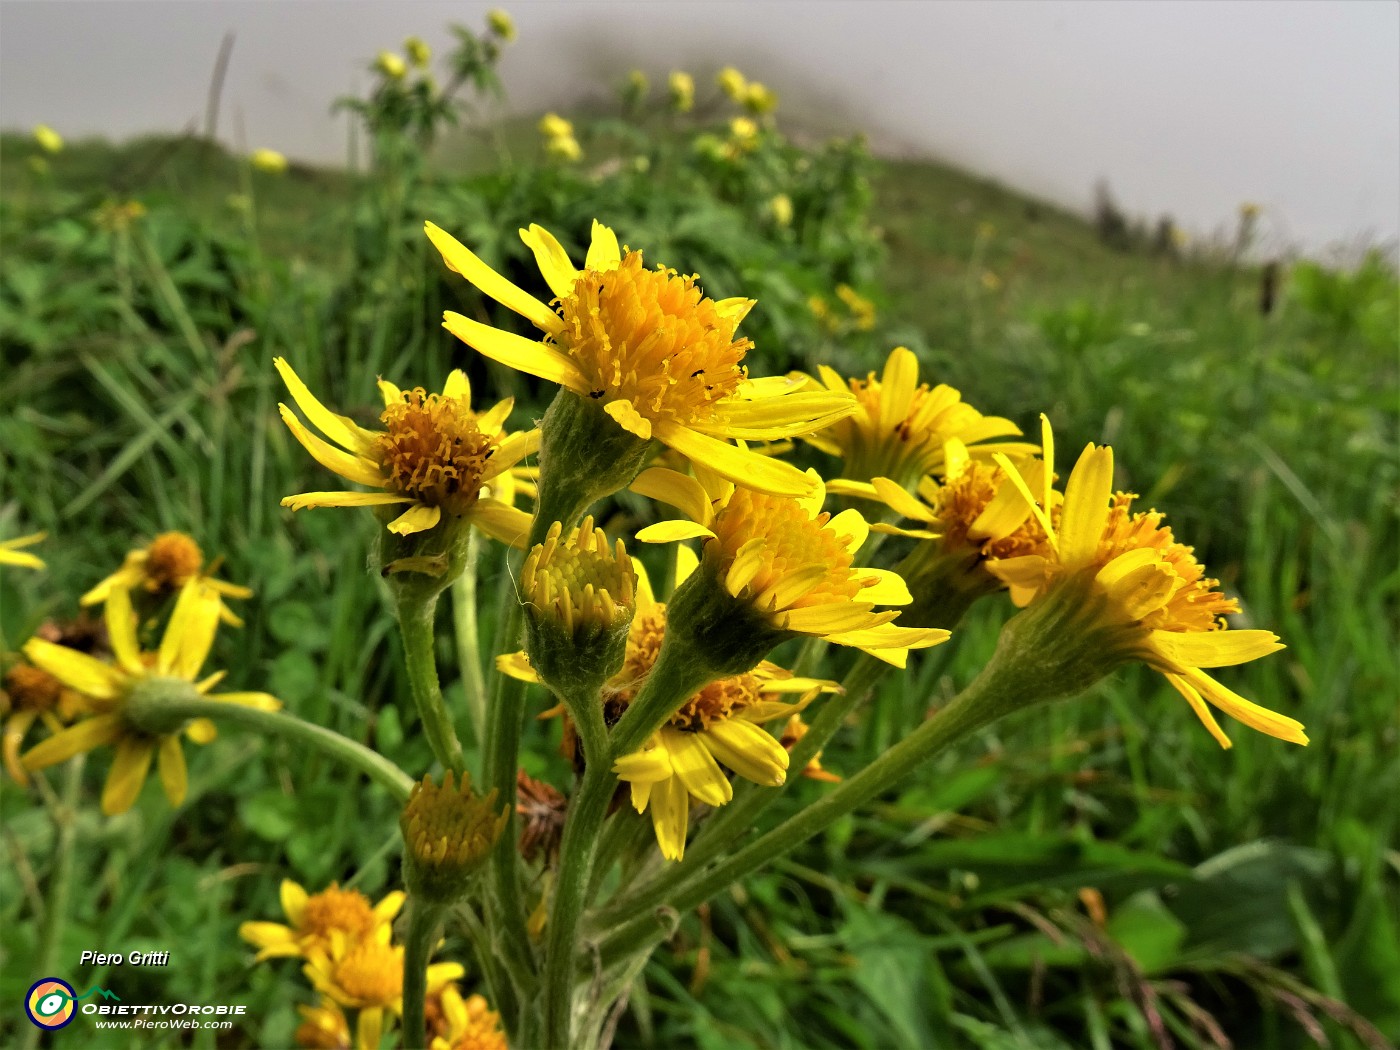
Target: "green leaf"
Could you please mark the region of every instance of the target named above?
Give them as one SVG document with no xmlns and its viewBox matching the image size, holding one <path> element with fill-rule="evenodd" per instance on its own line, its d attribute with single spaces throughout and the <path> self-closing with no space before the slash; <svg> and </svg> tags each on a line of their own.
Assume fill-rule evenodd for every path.
<svg viewBox="0 0 1400 1050">
<path fill-rule="evenodd" d="M 1114 909 L 1107 925 L 1107 931 L 1149 976 L 1171 969 L 1186 935 L 1186 927 L 1164 905 L 1156 892 L 1144 891 L 1133 896 Z"/>
</svg>

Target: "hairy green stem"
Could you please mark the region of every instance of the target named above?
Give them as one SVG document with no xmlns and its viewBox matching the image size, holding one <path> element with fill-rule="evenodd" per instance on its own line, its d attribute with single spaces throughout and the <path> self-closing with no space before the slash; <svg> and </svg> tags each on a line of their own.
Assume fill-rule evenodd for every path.
<svg viewBox="0 0 1400 1050">
<path fill-rule="evenodd" d="M 561 846 L 560 859 L 548 924 L 544 974 L 544 1041 L 551 1049 L 572 1046 L 573 999 L 579 926 L 591 878 L 599 828 L 604 819 L 616 782 L 612 773 L 608 734 L 599 697 L 593 695 L 574 698 L 567 701 L 578 731 L 585 762 L 584 778 L 568 809 Z"/>
<path fill-rule="evenodd" d="M 425 900 L 420 896 L 411 893 L 406 903 L 407 921 L 403 960 L 403 1037 L 406 1050 L 427 1050 L 427 1037 L 425 1019 L 425 1004 L 427 992 L 426 971 L 441 928 L 445 906 Z"/>
<path fill-rule="evenodd" d="M 467 710 L 479 747 L 483 747 L 486 712 L 486 690 L 480 654 L 480 633 L 477 611 L 477 571 L 483 538 L 475 529 L 468 534 L 464 569 L 451 585 L 454 633 Z"/>
<path fill-rule="evenodd" d="M 380 754 L 333 731 L 280 712 L 270 712 L 240 704 L 193 696 L 187 697 L 172 697 L 159 700 L 159 712 L 162 717 L 184 720 L 203 718 L 234 723 L 264 735 L 280 737 L 292 743 L 309 746 L 334 761 L 350 766 L 385 788 L 400 804 L 407 801 L 414 781 L 396 765 Z"/>
<path fill-rule="evenodd" d="M 397 593 L 396 611 L 403 643 L 410 688 L 426 737 L 435 757 L 443 767 L 460 774 L 464 768 L 463 753 L 451 718 L 444 703 L 439 683 L 435 657 L 434 616 L 437 596 L 424 597 L 404 588 Z"/>
</svg>

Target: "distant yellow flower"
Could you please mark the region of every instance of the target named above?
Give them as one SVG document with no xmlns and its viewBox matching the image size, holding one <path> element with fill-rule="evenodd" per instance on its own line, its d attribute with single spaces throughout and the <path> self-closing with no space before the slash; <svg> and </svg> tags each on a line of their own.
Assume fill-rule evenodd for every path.
<svg viewBox="0 0 1400 1050">
<path fill-rule="evenodd" d="M 561 138 L 574 136 L 574 128 L 571 122 L 552 111 L 543 115 L 538 122 L 537 127 L 540 133 L 547 138 Z"/>
<path fill-rule="evenodd" d="M 995 440 L 1022 433 L 1010 420 L 986 416 L 961 399 L 961 393 L 952 386 L 920 384 L 918 358 L 906 348 L 898 347 L 890 353 L 880 378 L 873 371 L 863 379 L 846 379 L 833 369 L 821 365 L 819 372 L 822 384 L 831 391 L 850 391 L 860 404 L 856 412 L 817 433 L 805 435 L 804 440 L 827 453 L 844 458 L 842 477 L 862 482 L 884 476 L 904 488 L 912 488 L 926 474 L 940 474 L 944 465 L 945 444 L 955 438 L 976 458 L 985 458 L 997 452 L 1024 454 L 1035 449 L 1028 443 Z"/>
<path fill-rule="evenodd" d="M 791 224 L 794 212 L 792 200 L 786 193 L 780 193 L 771 198 L 768 204 L 768 210 L 777 225 L 785 228 Z"/>
<path fill-rule="evenodd" d="M 736 68 L 729 66 L 720 70 L 716 77 L 716 82 L 723 92 L 732 100 L 736 102 L 742 102 L 747 90 L 747 80 Z"/>
<path fill-rule="evenodd" d="M 1064 594 L 1079 608 L 1099 610 L 1094 622 L 1117 629 L 1126 652 L 1164 674 L 1223 748 L 1232 746 L 1206 705 L 1206 701 L 1254 729 L 1291 743 L 1309 743 L 1301 723 L 1248 701 L 1216 681 L 1202 670 L 1248 662 L 1284 648 L 1274 633 L 1263 630 L 1228 630 L 1223 616 L 1239 612 L 1238 603 L 1215 589 L 1220 582 L 1206 577 L 1191 548 L 1177 542 L 1157 511 L 1131 513 L 1133 494 L 1114 493 L 1112 448 L 1087 445 L 1067 482 L 1058 528 L 1050 519 L 1047 498 L 1034 495 L 1031 484 L 1003 454 L 996 454 L 1050 539 L 1050 551 L 991 562 L 988 568 L 1015 588 L 1026 605 Z M 1039 492 L 1052 491 L 1053 433 L 1043 416 L 1044 473 Z"/>
<path fill-rule="evenodd" d="M 537 224 L 521 232 L 558 303 L 557 312 L 501 276 L 443 230 L 428 222 L 425 230 L 449 266 L 489 296 L 533 323 L 545 335 L 537 342 L 499 330 L 452 311 L 445 314 L 445 328 L 493 360 L 560 384 L 579 397 L 595 401 L 618 426 L 641 441 L 655 440 L 741 484 L 778 493 L 797 494 L 811 491 L 811 481 L 790 465 L 727 443 L 726 438 L 769 440 L 809 432 L 849 413 L 855 406 L 848 393 L 796 392 L 799 384 L 786 378 L 750 379 L 741 363 L 751 344 L 734 333 L 754 302 L 740 297 L 717 301 L 704 297 L 695 277 L 683 277 L 668 269 L 645 270 L 640 250 L 623 252 L 613 231 L 595 220 L 584 269 L 577 269 L 555 237 Z"/>
<path fill-rule="evenodd" d="M 418 36 L 412 36 L 405 41 L 404 48 L 412 65 L 417 68 L 424 68 L 428 66 L 431 60 L 432 52 L 428 44 Z"/>
<path fill-rule="evenodd" d="M 325 408 L 282 357 L 273 361 L 298 407 L 320 431 L 341 447 L 337 448 L 313 435 L 286 405 L 278 405 L 285 424 L 318 462 L 348 480 L 379 490 L 374 492 L 312 492 L 285 497 L 281 504 L 289 508 L 409 505 L 403 513 L 388 524 L 389 531 L 405 536 L 434 528 L 444 517 L 463 520 L 507 544 L 521 544 L 529 528 L 530 517 L 494 496 L 488 485 L 538 448 L 539 431 L 504 433 L 503 426 L 514 404 L 506 398 L 481 415 L 471 411 L 471 386 L 461 370 L 451 372 L 441 394 L 428 394 L 421 387 L 405 392 L 382 378 L 379 383 L 384 400 L 383 431 L 367 430 Z"/>
<path fill-rule="evenodd" d="M 253 151 L 249 158 L 252 166 L 262 172 L 274 175 L 284 173 L 288 167 L 288 162 L 285 156 L 279 152 L 268 148 L 260 148 Z"/>
<path fill-rule="evenodd" d="M 546 153 L 552 158 L 569 163 L 578 162 L 582 157 L 582 149 L 576 138 L 571 135 L 548 137 L 545 146 Z"/>
<path fill-rule="evenodd" d="M 379 924 L 364 938 L 353 938 L 339 930 L 332 930 L 325 946 L 318 945 L 311 947 L 303 972 L 317 991 L 343 1007 L 357 1010 L 356 1046 L 365 1050 L 377 1050 L 382 1039 L 387 1015 L 398 1018 L 403 1013 L 403 947 L 391 944 L 390 924 Z M 436 963 L 427 967 L 427 995 L 436 995 L 446 983 L 463 977 L 465 969 L 458 963 Z"/>
<path fill-rule="evenodd" d="M 794 713 L 790 716 L 781 733 L 779 739 L 782 746 L 790 752 L 806 735 L 810 728 L 804 721 L 801 714 Z M 802 775 L 810 779 L 827 783 L 836 783 L 842 780 L 841 776 L 823 768 L 821 761 L 821 752 L 817 751 L 812 757 L 802 771 Z"/>
<path fill-rule="evenodd" d="M 695 85 L 693 77 L 689 73 L 682 71 L 673 71 L 669 74 L 668 83 L 670 104 L 672 109 L 679 113 L 689 112 L 693 107 L 694 103 Z"/>
<path fill-rule="evenodd" d="M 509 42 L 513 41 L 517 35 L 517 30 L 512 18 L 506 11 L 499 9 L 493 9 L 487 13 L 487 21 L 491 30 L 504 41 Z"/>
<path fill-rule="evenodd" d="M 32 134 L 36 142 L 43 151 L 52 154 L 60 153 L 64 147 L 64 139 L 48 125 L 41 124 L 34 126 Z"/>
<path fill-rule="evenodd" d="M 223 676 L 223 672 L 197 678 L 213 642 L 222 604 L 215 590 L 196 579 L 183 586 L 156 653 L 141 653 L 136 640 L 136 619 L 127 590 L 114 587 L 105 604 L 104 617 L 115 662 L 110 665 L 80 652 L 35 637 L 22 648 L 28 660 L 83 696 L 97 714 L 45 740 L 21 757 L 24 768 L 32 772 L 103 745 L 114 744 L 117 750 L 102 795 L 102 811 L 110 816 L 128 810 L 144 785 L 153 756 L 158 758 L 159 779 L 172 806 L 181 805 L 187 790 L 186 765 L 178 732 L 152 733 L 133 723 L 127 713 L 137 692 L 145 688 L 163 690 L 173 685 L 186 685 L 205 695 Z M 242 692 L 210 695 L 206 698 L 273 711 L 281 706 L 277 699 L 265 693 Z M 191 721 L 184 731 L 195 743 L 207 743 L 217 732 L 207 718 Z"/>
<path fill-rule="evenodd" d="M 98 227 L 111 232 L 119 232 L 127 230 L 137 221 L 147 214 L 147 207 L 139 200 L 132 199 L 124 201 L 109 200 L 99 207 L 95 215 L 95 220 Z"/>
<path fill-rule="evenodd" d="M 751 143 L 757 136 L 759 132 L 759 127 L 753 120 L 747 117 L 735 117 L 730 122 L 729 126 L 731 134 L 735 141 L 744 145 Z"/>
<path fill-rule="evenodd" d="M 328 947 L 332 932 L 337 931 L 352 939 L 368 938 L 377 926 L 391 924 L 404 903 L 405 895 L 399 891 L 390 892 L 376 906 L 360 891 L 341 889 L 336 882 L 318 893 L 309 895 L 303 886 L 285 878 L 280 885 L 280 901 L 289 924 L 261 921 L 243 922 L 239 928 L 239 936 L 258 949 L 255 962 L 278 957 L 307 957 L 312 948 Z"/>
<path fill-rule="evenodd" d="M 174 594 L 192 580 L 198 579 L 222 598 L 246 599 L 252 596 L 252 589 L 215 578 L 210 574 L 216 566 L 206 567 L 202 550 L 193 538 L 182 532 L 172 531 L 157 535 L 147 547 L 127 552 L 121 568 L 108 576 L 81 597 L 79 605 L 90 606 L 105 602 L 115 589 L 135 590 L 161 600 Z M 221 616 L 225 622 L 240 627 L 243 622 L 221 602 Z"/>
<path fill-rule="evenodd" d="M 375 67 L 383 74 L 392 79 L 400 79 L 404 77 L 407 71 L 407 66 L 402 57 L 388 50 L 379 52 L 375 62 Z"/>
<path fill-rule="evenodd" d="M 297 1008 L 302 1017 L 302 1022 L 295 1031 L 293 1038 L 297 1047 L 307 1050 L 347 1050 L 351 1045 L 351 1035 L 344 1011 L 335 1001 L 323 996 L 318 1004 L 314 1006 L 299 1004 Z"/>
<path fill-rule="evenodd" d="M 4 675 L 0 689 L 0 715 L 4 715 L 3 732 L 3 763 L 10 777 L 23 787 L 29 783 L 28 777 L 19 760 L 19 751 L 26 736 L 36 720 L 41 721 L 53 735 L 62 732 L 65 725 L 87 709 L 82 697 L 43 669 L 18 662 Z"/>
<path fill-rule="evenodd" d="M 843 283 L 837 285 L 835 289 L 836 296 L 846 305 L 851 314 L 855 328 L 860 331 L 869 331 L 873 329 L 876 320 L 875 307 L 871 301 L 857 292 L 849 285 Z"/>
<path fill-rule="evenodd" d="M 490 1009 L 489 1004 L 483 996 L 474 994 L 464 1000 L 455 984 L 449 983 L 442 987 L 434 1004 L 430 999 L 429 1007 L 437 1006 L 430 1013 L 437 1021 L 436 1025 L 430 1024 L 429 1050 L 507 1050 L 506 1037 L 500 1026 L 500 1015 Z"/>
<path fill-rule="evenodd" d="M 757 115 L 762 115 L 773 111 L 777 104 L 777 95 L 764 84 L 754 81 L 747 84 L 742 97 L 742 102 L 746 109 Z"/>
<path fill-rule="evenodd" d="M 36 532 L 0 542 L 0 565 L 9 565 L 37 569 L 45 569 L 45 563 L 37 556 L 21 549 L 42 542 L 48 535 L 44 532 Z"/>
<path fill-rule="evenodd" d="M 641 69 L 632 69 L 627 75 L 624 91 L 627 96 L 634 101 L 639 102 L 644 99 L 650 90 L 650 81 Z"/>
<path fill-rule="evenodd" d="M 904 605 L 913 600 L 903 579 L 893 571 L 855 566 L 855 554 L 868 538 L 870 527 L 859 512 L 850 508 L 833 517 L 821 509 L 826 489 L 814 470 L 808 472 L 814 485 L 812 495 L 796 499 L 744 490 L 706 472 L 703 481 L 657 466 L 640 474 L 631 489 L 681 509 L 690 520 L 664 521 L 640 530 L 636 537 L 643 542 L 667 542 L 703 537 L 702 579 L 723 590 L 773 631 L 821 637 L 836 644 L 853 646 L 895 666 L 904 667 L 909 649 L 930 647 L 948 639 L 947 630 L 894 626 L 897 610 L 875 612 L 875 605 Z"/>
</svg>

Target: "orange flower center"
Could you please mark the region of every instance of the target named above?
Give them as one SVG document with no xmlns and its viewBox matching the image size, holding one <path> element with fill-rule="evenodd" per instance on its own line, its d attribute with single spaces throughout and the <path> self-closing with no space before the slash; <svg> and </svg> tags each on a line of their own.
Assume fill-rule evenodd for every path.
<svg viewBox="0 0 1400 1050">
<path fill-rule="evenodd" d="M 334 885 L 308 898 L 304 909 L 299 933 L 326 939 L 332 930 L 340 930 L 353 937 L 360 937 L 370 929 L 374 921 L 370 901 L 361 893 L 354 890 L 343 890 Z"/>
<path fill-rule="evenodd" d="M 734 393 L 746 374 L 740 363 L 751 344 L 747 338 L 734 339 L 735 321 L 722 315 L 713 299 L 704 297 L 693 276 L 680 276 L 668 269 L 644 270 L 640 251 L 629 251 L 616 269 L 602 272 L 587 269 L 579 276 L 572 294 L 560 302 L 565 329 L 558 337 L 559 344 L 577 363 L 589 385 L 589 396 L 602 401 L 626 400 L 650 422 L 672 421 L 686 425 L 710 419 L 716 402 Z"/>
<path fill-rule="evenodd" d="M 402 996 L 403 948 L 380 943 L 373 940 L 364 940 L 353 946 L 335 966 L 333 977 L 334 983 L 348 998 L 366 1006 L 390 1006 Z"/>
<path fill-rule="evenodd" d="M 459 399 L 430 394 L 420 387 L 404 393 L 402 401 L 388 406 L 380 418 L 387 431 L 379 437 L 379 459 L 388 479 L 390 489 L 453 515 L 465 514 L 475 504 L 482 486 L 482 474 L 499 441 L 478 428 L 476 415 Z"/>
<path fill-rule="evenodd" d="M 62 684 L 50 674 L 38 668 L 23 664 L 16 664 L 5 676 L 3 682 L 5 691 L 13 708 L 43 712 L 51 709 L 58 703 L 62 690 Z"/>
<path fill-rule="evenodd" d="M 203 554 L 197 543 L 189 536 L 180 532 L 167 532 L 156 537 L 147 549 L 144 568 L 147 589 L 154 591 L 174 590 L 180 587 L 198 574 L 203 564 Z"/>
<path fill-rule="evenodd" d="M 937 517 L 936 531 L 942 534 L 944 548 L 969 547 L 976 549 L 984 557 L 999 559 L 1046 553 L 1048 545 L 1044 530 L 1035 516 L 1030 514 L 1015 531 L 1000 539 L 971 538 L 968 534 L 970 528 L 995 497 L 1004 477 L 1003 471 L 995 465 L 973 460 L 962 472 L 939 487 L 932 504 Z M 1060 509 L 1058 504 L 1052 512 L 1052 524 L 1059 518 Z"/>
<path fill-rule="evenodd" d="M 817 578 L 805 592 L 784 605 L 788 609 L 852 600 L 862 587 L 861 577 L 851 572 L 853 557 L 842 538 L 826 526 L 831 516 L 824 511 L 814 518 L 794 499 L 735 489 L 727 505 L 718 513 L 712 526 L 719 542 L 706 545 L 706 557 L 718 557 L 720 579 L 724 579 L 740 550 L 757 537 L 762 539 L 759 567 L 737 597 L 759 594 L 782 581 L 801 575 L 813 575 Z"/>
</svg>

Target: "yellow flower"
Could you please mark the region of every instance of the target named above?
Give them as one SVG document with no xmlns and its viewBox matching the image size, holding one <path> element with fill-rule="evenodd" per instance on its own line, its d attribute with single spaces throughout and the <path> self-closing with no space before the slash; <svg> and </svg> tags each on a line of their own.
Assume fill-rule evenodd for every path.
<svg viewBox="0 0 1400 1050">
<path fill-rule="evenodd" d="M 296 1045 L 304 1050 L 350 1050 L 351 1036 L 347 1020 L 341 1007 L 331 999 L 323 997 L 316 1006 L 298 1005 L 297 1009 L 303 1019 L 293 1035 Z"/>
<path fill-rule="evenodd" d="M 743 93 L 742 100 L 744 106 L 751 112 L 758 115 L 767 114 L 776 108 L 777 102 L 777 95 L 763 84 L 757 81 L 748 83 Z"/>
<path fill-rule="evenodd" d="M 552 158 L 569 163 L 576 162 L 582 158 L 582 149 L 576 138 L 571 135 L 566 135 L 547 138 L 545 146 L 546 153 Z"/>
<path fill-rule="evenodd" d="M 128 552 L 121 568 L 108 576 L 81 597 L 80 606 L 91 606 L 108 600 L 114 589 L 137 591 L 163 599 L 179 591 L 192 580 L 197 579 L 222 598 L 246 599 L 252 596 L 252 589 L 215 578 L 209 574 L 216 566 L 205 566 L 203 553 L 196 541 L 184 532 L 172 531 L 157 535 L 147 547 Z M 221 619 L 233 626 L 242 626 L 242 621 L 220 601 Z"/>
<path fill-rule="evenodd" d="M 572 123 L 566 119 L 553 112 L 549 112 L 540 118 L 537 127 L 540 133 L 547 138 L 562 138 L 574 136 L 574 129 Z"/>
<path fill-rule="evenodd" d="M 383 74 L 391 79 L 400 79 L 405 76 L 407 69 L 406 62 L 398 55 L 386 50 L 379 53 L 375 62 L 375 67 Z"/>
<path fill-rule="evenodd" d="M 673 71 L 669 74 L 668 83 L 671 109 L 679 113 L 689 112 L 693 108 L 695 88 L 694 79 L 689 73 L 682 71 Z"/>
<path fill-rule="evenodd" d="M 430 63 L 432 52 L 428 44 L 419 37 L 413 36 L 405 41 L 404 48 L 413 66 L 417 68 L 424 68 Z"/>
<path fill-rule="evenodd" d="M 856 292 L 851 286 L 843 283 L 837 285 L 835 291 L 838 298 L 846 305 L 852 316 L 856 329 L 862 331 L 869 331 L 873 329 L 876 317 L 874 304 L 870 300 Z"/>
<path fill-rule="evenodd" d="M 430 1039 L 429 1050 L 507 1050 L 506 1037 L 500 1026 L 500 1015 L 490 1009 L 489 1004 L 483 996 L 474 994 L 464 1000 L 455 984 L 449 982 L 439 990 L 436 1002 L 429 1000 L 428 1007 Z"/>
<path fill-rule="evenodd" d="M 641 69 L 632 69 L 627 76 L 624 88 L 624 94 L 629 98 L 637 102 L 643 101 L 650 89 L 650 81 Z"/>
<path fill-rule="evenodd" d="M 383 1034 L 386 1013 L 395 1017 L 402 1016 L 403 946 L 391 945 L 391 925 L 384 923 L 375 926 L 364 938 L 354 938 L 337 929 L 331 929 L 327 944 L 311 946 L 303 971 L 316 990 L 341 1006 L 357 1010 L 356 1046 L 364 1050 L 378 1050 Z M 437 963 L 427 966 L 427 995 L 436 995 L 446 983 L 463 977 L 465 969 L 458 963 Z"/>
<path fill-rule="evenodd" d="M 421 387 L 407 392 L 382 379 L 379 383 L 386 408 L 380 419 L 387 429 L 378 432 L 359 427 L 346 417 L 332 413 L 314 396 L 283 358 L 273 361 L 298 407 L 339 449 L 312 434 L 286 405 L 278 405 L 284 422 L 316 461 L 348 480 L 380 490 L 375 492 L 313 492 L 284 497 L 281 504 L 289 508 L 410 505 L 387 526 L 390 532 L 406 536 L 434 528 L 444 517 L 462 519 L 508 544 L 519 544 L 528 530 L 531 517 L 495 497 L 488 485 L 538 448 L 539 430 L 506 434 L 502 427 L 514 404 L 508 397 L 480 415 L 472 411 L 470 383 L 461 370 L 451 372 L 441 394 L 427 394 Z"/>
<path fill-rule="evenodd" d="M 284 173 L 288 167 L 288 161 L 282 153 L 268 148 L 260 148 L 253 151 L 249 158 L 251 165 L 258 170 L 265 173 L 274 175 Z"/>
<path fill-rule="evenodd" d="M 175 687 L 206 694 L 223 676 L 223 671 L 198 679 L 215 635 L 222 605 L 216 592 L 199 580 L 191 580 L 181 591 L 156 653 L 141 653 L 136 640 L 136 619 L 127 590 L 115 587 L 106 601 L 104 616 L 115 661 L 109 665 L 80 652 L 35 637 L 22 648 L 28 660 L 86 698 L 96 714 L 42 742 L 21 757 L 24 768 L 32 772 L 103 745 L 115 744 L 116 752 L 102 795 L 102 811 L 110 816 L 128 810 L 135 801 L 147 777 L 152 758 L 156 756 L 161 784 L 172 806 L 181 805 L 187 790 L 187 770 L 178 732 L 151 732 L 134 723 L 129 715 L 132 702 L 143 689 L 163 691 Z M 274 711 L 282 705 L 266 693 L 239 692 L 213 695 L 207 698 Z M 196 743 L 207 743 L 217 732 L 208 719 L 196 719 L 183 731 Z"/>
<path fill-rule="evenodd" d="M 595 221 L 583 270 L 576 269 L 558 240 L 537 224 L 521 232 L 559 304 L 557 312 L 495 272 L 451 236 L 429 222 L 425 229 L 449 266 L 489 296 L 533 323 L 544 335 L 539 342 L 501 331 L 454 312 L 445 313 L 446 328 L 489 358 L 560 384 L 578 397 L 595 401 L 620 428 L 642 441 L 654 439 L 738 483 L 783 495 L 810 492 L 811 482 L 791 465 L 728 444 L 727 438 L 771 440 L 818 429 L 854 410 L 849 393 L 798 392 L 800 384 L 786 378 L 750 379 L 741 363 L 751 343 L 734 332 L 754 301 L 738 297 L 717 301 L 704 297 L 694 277 L 683 277 L 668 269 L 645 270 L 640 250 L 623 253 L 612 230 Z"/>
<path fill-rule="evenodd" d="M 774 221 L 779 227 L 786 227 L 790 225 L 793 219 L 794 210 L 791 198 L 786 193 L 780 193 L 771 198 L 768 204 L 768 210 Z"/>
<path fill-rule="evenodd" d="M 260 921 L 243 922 L 239 928 L 239 936 L 258 949 L 255 962 L 278 957 L 308 957 L 312 948 L 328 947 L 332 931 L 338 931 L 351 939 L 365 939 L 378 926 L 391 924 L 404 903 L 405 895 L 399 891 L 390 892 L 377 904 L 372 906 L 368 898 L 357 890 L 343 890 L 335 883 L 313 895 L 291 880 L 283 880 L 280 887 L 281 905 L 288 924 Z"/>
<path fill-rule="evenodd" d="M 960 391 L 943 383 L 931 388 L 918 382 L 918 360 L 910 350 L 899 346 L 890 353 L 880 378 L 872 372 L 864 379 L 845 379 L 830 367 L 820 366 L 821 383 L 832 392 L 850 391 L 860 404 L 855 413 L 803 439 L 823 451 L 844 458 L 843 478 L 862 481 L 885 476 L 907 490 L 926 474 L 942 473 L 945 444 L 955 438 L 975 457 L 987 457 L 998 451 L 1020 454 L 1034 450 L 1033 445 L 992 440 L 1022 433 L 1010 420 L 986 416 L 962 400 Z"/>
<path fill-rule="evenodd" d="M 42 721 L 53 735 L 62 732 L 65 725 L 87 709 L 81 696 L 47 672 L 27 664 L 17 663 L 5 674 L 0 692 L 0 711 L 5 717 L 3 728 L 3 763 L 10 777 L 21 786 L 28 786 L 28 777 L 19 760 L 19 750 L 26 735 L 36 720 Z"/>
<path fill-rule="evenodd" d="M 506 11 L 499 9 L 493 9 L 487 13 L 487 21 L 491 30 L 504 41 L 511 42 L 516 38 L 517 30 L 512 18 Z"/>
<path fill-rule="evenodd" d="M 1097 602 L 1104 607 L 1097 619 L 1122 631 L 1137 658 L 1164 674 L 1223 748 L 1232 745 L 1206 705 L 1206 701 L 1254 729 L 1291 743 L 1309 743 L 1301 723 L 1248 701 L 1216 681 L 1202 669 L 1245 663 L 1284 648 L 1274 633 L 1263 630 L 1228 630 L 1224 615 L 1239 612 L 1238 603 L 1216 590 L 1220 582 L 1206 577 L 1191 548 L 1177 542 L 1157 511 L 1132 513 L 1133 494 L 1114 493 L 1112 448 L 1089 445 L 1084 449 L 1066 485 L 1058 527 L 1052 522 L 1046 498 L 1036 499 L 1031 484 L 1003 454 L 996 455 L 1049 537 L 1049 551 L 989 563 L 989 569 L 1018 590 L 1023 603 L 1033 605 L 1053 595 L 1072 594 L 1076 604 L 1087 608 Z M 1044 472 L 1039 491 L 1049 493 L 1053 466 L 1053 436 L 1048 419 L 1043 418 Z"/>
<path fill-rule="evenodd" d="M 52 154 L 60 152 L 64 147 L 64 139 L 48 125 L 41 124 L 35 126 L 32 133 L 36 142 L 43 151 Z"/>
<path fill-rule="evenodd" d="M 46 532 L 37 532 L 0 542 L 0 565 L 10 565 L 38 569 L 45 569 L 45 563 L 35 555 L 21 549 L 39 543 L 47 537 Z"/>
<path fill-rule="evenodd" d="M 744 76 L 736 68 L 729 66 L 720 70 L 716 77 L 716 83 L 729 98 L 736 102 L 742 102 L 747 90 L 747 82 Z"/>
<path fill-rule="evenodd" d="M 757 136 L 759 132 L 759 127 L 752 119 L 745 117 L 736 117 L 731 120 L 729 125 L 731 134 L 738 144 L 745 145 L 751 143 Z"/>
<path fill-rule="evenodd" d="M 813 484 L 813 495 L 797 499 L 743 490 L 705 471 L 700 480 L 658 466 L 642 473 L 632 485 L 633 490 L 679 508 L 690 520 L 663 521 L 639 531 L 637 538 L 645 542 L 665 542 L 704 537 L 702 581 L 719 588 L 772 632 L 818 636 L 837 644 L 853 646 L 898 667 L 906 666 L 908 649 L 930 647 L 948 639 L 947 630 L 894 626 L 898 611 L 875 611 L 875 605 L 903 605 L 913 600 L 904 581 L 896 572 L 855 566 L 855 554 L 868 538 L 870 527 L 858 510 L 845 510 L 834 517 L 821 510 L 826 488 L 814 470 L 808 472 Z"/>
<path fill-rule="evenodd" d="M 785 725 L 780 736 L 780 742 L 784 748 L 790 752 L 807 734 L 809 728 L 800 714 L 793 713 Z M 843 780 L 841 776 L 823 768 L 821 761 L 822 752 L 818 751 L 811 758 L 802 771 L 802 775 L 810 779 L 828 783 L 837 783 Z"/>
</svg>

